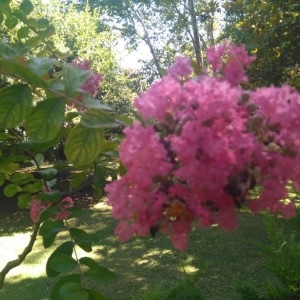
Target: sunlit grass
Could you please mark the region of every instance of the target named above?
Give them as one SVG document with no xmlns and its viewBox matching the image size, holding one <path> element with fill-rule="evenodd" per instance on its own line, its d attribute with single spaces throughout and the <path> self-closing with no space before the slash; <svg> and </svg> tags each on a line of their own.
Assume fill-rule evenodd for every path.
<svg viewBox="0 0 300 300">
<path fill-rule="evenodd" d="M 180 253 L 175 251 L 167 237 L 161 234 L 154 238 L 136 238 L 122 245 L 113 234 L 116 223 L 111 217 L 109 209 L 105 206 L 99 205 L 91 211 L 87 211 L 87 215 L 79 220 L 74 220 L 69 224 L 82 226 L 85 230 L 94 231 L 99 238 L 99 242 L 92 253 L 86 253 L 82 250 L 77 250 L 79 256 L 92 256 L 101 264 L 116 272 L 119 276 L 117 282 L 112 286 L 97 287 L 116 300 L 140 300 L 143 294 L 154 289 L 169 290 L 173 288 L 188 275 L 200 274 L 195 285 L 208 300 L 229 299 L 240 299 L 236 290 L 236 283 L 253 281 L 256 287 L 263 292 L 266 282 L 276 282 L 263 268 L 264 260 L 252 241 L 266 241 L 266 235 L 263 226 L 262 216 L 245 212 L 240 214 L 239 221 L 240 226 L 234 231 L 225 234 L 218 228 L 195 229 L 192 233 L 190 238 L 189 247 L 186 252 Z M 44 250 L 39 236 L 35 249 L 26 259 L 22 265 L 9 273 L 5 287 L 0 292 L 0 299 L 10 300 L 17 299 L 27 300 L 36 299 L 49 300 L 50 290 L 55 279 L 47 279 L 45 273 L 45 266 L 47 258 L 56 247 Z M 0 237 L 0 266 L 3 266 L 7 259 L 15 259 L 29 239 L 29 232 L 24 233 L 20 233 Z M 58 236 L 57 246 L 62 236 Z"/>
</svg>

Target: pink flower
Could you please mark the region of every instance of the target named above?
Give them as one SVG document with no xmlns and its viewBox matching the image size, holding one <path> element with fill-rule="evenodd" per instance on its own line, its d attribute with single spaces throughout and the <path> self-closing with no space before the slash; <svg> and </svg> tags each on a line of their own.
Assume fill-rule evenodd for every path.
<svg viewBox="0 0 300 300">
<path fill-rule="evenodd" d="M 249 56 L 243 45 L 239 47 L 234 44 L 230 44 L 225 40 L 220 46 L 216 47 L 213 46 L 208 49 L 207 54 L 207 60 L 212 66 L 213 71 L 218 72 L 222 75 L 224 79 L 234 86 L 239 86 L 240 83 L 248 80 L 245 71 L 245 67 L 249 67 L 256 57 Z"/>
<path fill-rule="evenodd" d="M 246 204 L 254 213 L 266 209 L 274 213 L 281 212 L 284 217 L 294 216 L 295 208 L 292 198 L 288 205 L 282 201 L 289 196 L 286 187 L 291 181 L 295 187 L 300 187 L 300 95 L 294 90 L 286 86 L 280 88 L 268 87 L 249 92 L 243 91 L 239 84 L 246 78 L 244 67 L 250 65 L 254 58 L 247 55 L 244 47 L 239 47 L 225 42 L 220 47 L 210 49 L 207 56 L 216 74 L 212 79 L 207 74 L 198 79 L 187 78 L 190 71 L 187 59 L 180 58 L 169 70 L 169 74 L 134 101 L 143 123 L 124 129 L 125 136 L 120 146 L 120 159 L 127 170 L 126 174 L 106 187 L 108 202 L 112 207 L 112 215 L 120 221 L 115 232 L 123 242 L 134 236 L 145 236 L 153 234 L 158 230 L 169 236 L 173 245 L 182 252 L 187 246 L 193 222 L 197 221 L 200 227 L 218 224 L 222 230 L 233 230 L 237 225 L 237 211 L 241 205 Z M 250 199 L 249 192 L 258 185 L 263 189 L 257 199 Z"/>
<path fill-rule="evenodd" d="M 100 84 L 103 80 L 104 76 L 102 74 L 90 72 L 90 74 L 88 78 L 83 84 L 81 88 L 84 92 L 94 97 L 97 95 L 99 90 Z M 89 61 L 85 60 L 76 59 L 70 64 L 74 67 L 79 68 L 83 70 L 91 71 L 91 64 Z M 77 103 L 82 101 L 82 95 L 79 95 L 71 105 L 75 106 L 78 110 L 82 110 L 85 108 L 81 105 L 79 104 Z"/>
<path fill-rule="evenodd" d="M 30 212 L 30 216 L 31 220 L 35 223 L 39 222 L 41 213 L 50 206 L 50 203 L 43 203 L 39 200 L 35 199 L 33 199 L 31 203 Z"/>
<path fill-rule="evenodd" d="M 175 62 L 168 70 L 168 75 L 169 75 L 176 78 L 182 79 L 189 76 L 193 72 L 193 68 L 191 67 L 190 62 L 188 58 L 183 56 L 178 56 L 177 58 L 176 56 Z"/>
<path fill-rule="evenodd" d="M 56 214 L 54 218 L 58 220 L 65 219 L 67 219 L 70 213 L 67 209 L 73 207 L 74 205 L 73 199 L 69 196 L 62 199 L 57 206 L 61 210 L 60 212 Z"/>
</svg>

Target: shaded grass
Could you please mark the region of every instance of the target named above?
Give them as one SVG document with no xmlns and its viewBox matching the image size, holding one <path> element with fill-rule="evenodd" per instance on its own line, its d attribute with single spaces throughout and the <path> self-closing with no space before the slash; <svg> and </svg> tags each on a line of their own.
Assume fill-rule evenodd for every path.
<svg viewBox="0 0 300 300">
<path fill-rule="evenodd" d="M 113 233 L 116 222 L 110 217 L 110 212 L 104 205 L 97 208 L 85 211 L 87 215 L 79 220 L 73 221 L 73 225 L 79 225 L 87 230 L 96 231 L 99 241 L 91 255 L 101 264 L 116 272 L 119 276 L 117 282 L 111 286 L 97 287 L 116 300 L 150 299 L 160 299 L 153 296 L 159 295 L 161 291 L 169 291 L 186 280 L 187 276 L 195 274 L 200 274 L 193 286 L 200 291 L 206 300 L 231 299 L 241 299 L 235 288 L 238 284 L 251 281 L 252 285 L 263 294 L 265 285 L 270 283 L 276 285 L 277 281 L 263 268 L 264 259 L 252 241 L 264 242 L 268 240 L 264 229 L 262 216 L 242 212 L 239 217 L 239 228 L 234 231 L 225 233 L 216 228 L 209 228 L 193 231 L 190 238 L 189 248 L 183 253 L 176 252 L 171 245 L 167 237 L 160 235 L 154 238 L 136 238 L 124 244 L 120 244 Z M 45 277 L 45 261 L 54 248 L 43 250 L 40 237 L 34 250 L 25 261 L 23 265 L 16 269 L 7 277 L 7 281 L 4 287 L 0 292 L 0 299 L 18 299 L 27 300 L 35 299 L 49 300 L 51 287 L 55 279 L 49 279 Z M 0 250 L 2 254 L 3 245 L 1 241 L 5 239 L 0 237 Z M 79 251 L 80 256 L 89 256 L 90 254 Z M 0 257 L 0 267 L 4 264 L 3 257 Z M 14 243 L 14 236 L 10 236 L 12 246 Z M 21 239 L 20 234 L 15 239 Z M 89 213 L 93 217 L 88 217 Z M 9 251 L 6 247 L 4 251 Z"/>
</svg>

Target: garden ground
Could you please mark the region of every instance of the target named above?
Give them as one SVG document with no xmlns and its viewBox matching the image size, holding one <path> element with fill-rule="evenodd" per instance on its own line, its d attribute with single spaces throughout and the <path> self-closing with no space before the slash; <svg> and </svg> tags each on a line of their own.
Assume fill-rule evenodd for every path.
<svg viewBox="0 0 300 300">
<path fill-rule="evenodd" d="M 191 235 L 188 249 L 183 253 L 179 253 L 174 250 L 166 237 L 160 234 L 153 238 L 136 238 L 127 243 L 121 244 L 114 235 L 113 231 L 116 223 L 111 217 L 109 208 L 104 204 L 98 204 L 85 210 L 85 217 L 72 221 L 89 231 L 95 231 L 99 239 L 99 243 L 94 246 L 92 254 L 80 251 L 80 256 L 87 256 L 91 255 L 101 264 L 116 272 L 118 276 L 117 282 L 111 285 L 97 287 L 116 300 L 147 299 L 154 299 L 155 293 L 171 289 L 191 275 L 196 277 L 195 287 L 201 292 L 206 300 L 229 299 L 227 300 L 242 299 L 235 288 L 242 284 L 250 284 L 256 287 L 263 295 L 265 287 L 269 284 L 277 284 L 275 279 L 264 268 L 265 258 L 258 249 L 256 242 L 266 242 L 267 238 L 264 228 L 263 215 L 254 215 L 246 212 L 239 214 L 239 228 L 233 232 L 224 233 L 217 228 L 195 229 Z M 29 300 L 33 299 L 48 300 L 52 286 L 56 279 L 48 279 L 45 274 L 45 263 L 55 246 L 44 250 L 40 236 L 32 253 L 30 253 L 22 265 L 9 272 L 4 288 L 0 292 L 0 299 L 11 300 L 16 299 Z M 16 258 L 28 241 L 30 234 L 30 221 L 28 217 L 28 212 L 21 212 L 15 209 L 6 210 L 2 208 L 0 223 L 0 267 L 2 268 L 7 261 Z M 63 237 L 59 235 L 56 246 Z"/>
</svg>

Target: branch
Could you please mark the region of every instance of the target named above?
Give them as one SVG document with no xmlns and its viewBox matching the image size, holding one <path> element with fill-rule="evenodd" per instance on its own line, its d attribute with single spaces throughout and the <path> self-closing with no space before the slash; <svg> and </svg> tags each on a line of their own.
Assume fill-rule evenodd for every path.
<svg viewBox="0 0 300 300">
<path fill-rule="evenodd" d="M 24 261 L 27 256 L 32 250 L 34 244 L 36 240 L 37 236 L 40 226 L 41 223 L 39 222 L 37 223 L 35 223 L 33 227 L 33 231 L 28 244 L 24 249 L 22 253 L 18 255 L 18 258 L 14 260 L 8 262 L 5 267 L 1 270 L 0 275 L 0 290 L 3 286 L 5 278 L 9 271 L 18 266 Z"/>
</svg>

